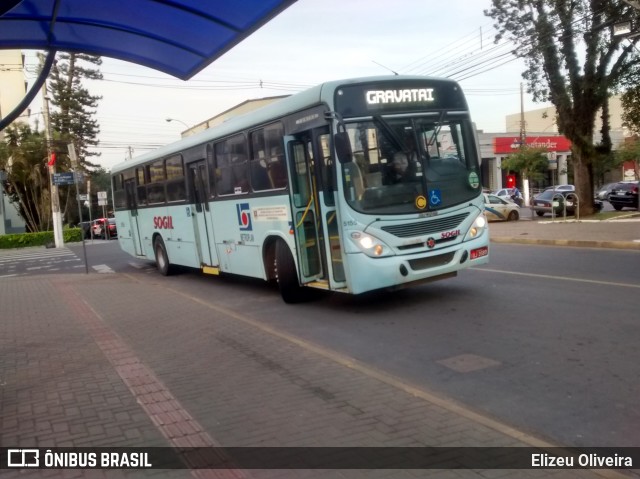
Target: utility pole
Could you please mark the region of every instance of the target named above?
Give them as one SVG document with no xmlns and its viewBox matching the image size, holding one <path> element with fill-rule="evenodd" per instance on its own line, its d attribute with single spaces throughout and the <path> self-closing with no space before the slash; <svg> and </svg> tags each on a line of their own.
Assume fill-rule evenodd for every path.
<svg viewBox="0 0 640 479">
<path fill-rule="evenodd" d="M 60 209 L 58 186 L 54 182 L 54 177 L 56 170 L 55 159 L 52 157 L 53 153 L 53 141 L 51 133 L 51 129 L 49 111 L 49 98 L 45 81 L 42 88 L 43 100 L 43 111 L 45 136 L 47 147 L 47 158 L 49 170 L 51 200 L 53 228 L 54 234 L 55 247 L 60 248 L 64 247 L 62 220 Z"/>
<path fill-rule="evenodd" d="M 524 109 L 524 98 L 523 83 L 521 83 L 520 86 L 521 113 L 520 118 L 520 147 L 522 148 L 526 146 L 526 129 Z"/>
<path fill-rule="evenodd" d="M 520 86 L 521 113 L 520 118 L 520 148 L 522 149 L 526 147 L 526 127 L 524 109 L 524 93 L 523 84 L 521 81 Z M 523 189 L 524 203 L 526 207 L 530 206 L 530 193 L 529 182 L 528 178 L 523 175 Z"/>
</svg>

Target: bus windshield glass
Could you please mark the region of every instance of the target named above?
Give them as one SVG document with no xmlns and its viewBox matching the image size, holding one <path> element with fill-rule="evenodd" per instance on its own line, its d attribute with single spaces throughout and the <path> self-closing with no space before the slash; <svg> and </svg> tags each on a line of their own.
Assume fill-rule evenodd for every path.
<svg viewBox="0 0 640 479">
<path fill-rule="evenodd" d="M 443 113 L 435 112 L 429 115 L 385 117 L 375 116 L 370 119 L 345 123 L 352 150 L 352 161 L 342 163 L 344 193 L 350 206 L 357 211 L 372 214 L 398 214 L 437 210 L 458 205 L 476 198 L 480 192 L 479 167 L 471 122 L 464 116 L 447 116 Z"/>
</svg>

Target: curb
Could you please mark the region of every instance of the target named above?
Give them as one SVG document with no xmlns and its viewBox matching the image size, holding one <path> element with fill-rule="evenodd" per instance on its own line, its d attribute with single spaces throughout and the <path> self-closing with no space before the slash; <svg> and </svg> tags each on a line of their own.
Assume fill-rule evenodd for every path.
<svg viewBox="0 0 640 479">
<path fill-rule="evenodd" d="M 540 245 L 565 246 L 575 247 L 596 248 L 604 248 L 630 250 L 636 250 L 640 251 L 640 242 L 626 241 L 600 241 L 578 240 L 543 239 L 522 238 L 500 237 L 491 237 L 489 242 L 500 243 L 510 243 L 517 244 Z"/>
</svg>

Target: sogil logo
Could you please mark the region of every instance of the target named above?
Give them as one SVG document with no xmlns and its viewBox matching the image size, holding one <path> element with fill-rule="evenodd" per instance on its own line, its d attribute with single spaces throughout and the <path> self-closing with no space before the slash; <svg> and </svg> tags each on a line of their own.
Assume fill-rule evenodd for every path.
<svg viewBox="0 0 640 479">
<path fill-rule="evenodd" d="M 249 203 L 241 203 L 237 205 L 238 223 L 240 227 L 240 231 L 252 231 L 251 212 Z"/>
</svg>

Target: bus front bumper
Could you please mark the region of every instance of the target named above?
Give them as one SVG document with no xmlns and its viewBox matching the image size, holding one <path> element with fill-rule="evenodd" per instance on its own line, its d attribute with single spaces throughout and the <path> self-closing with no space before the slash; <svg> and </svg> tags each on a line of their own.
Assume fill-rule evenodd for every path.
<svg viewBox="0 0 640 479">
<path fill-rule="evenodd" d="M 439 280 L 455 276 L 458 270 L 489 263 L 489 250 L 488 231 L 478 238 L 440 250 L 432 251 L 427 254 L 423 252 L 410 255 L 399 255 L 380 258 L 373 258 L 361 253 L 347 254 L 350 274 L 349 289 L 351 293 L 358 294 L 379 289 L 402 287 L 424 282 Z"/>
</svg>

